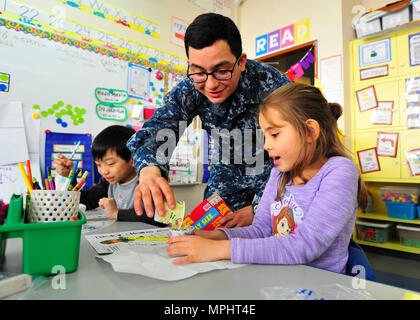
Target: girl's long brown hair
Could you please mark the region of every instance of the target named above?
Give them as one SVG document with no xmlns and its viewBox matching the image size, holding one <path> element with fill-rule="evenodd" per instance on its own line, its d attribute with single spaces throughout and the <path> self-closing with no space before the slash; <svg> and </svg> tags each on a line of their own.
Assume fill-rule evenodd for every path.
<svg viewBox="0 0 420 320">
<path fill-rule="evenodd" d="M 307 182 L 302 175 L 303 169 L 323 156 L 329 158 L 336 156 L 341 156 L 352 160 L 350 155 L 339 138 L 338 133 L 337 120 L 342 114 L 342 107 L 336 103 L 328 103 L 318 88 L 298 83 L 290 83 L 277 89 L 268 96 L 260 107 L 260 114 L 265 115 L 267 109 L 277 110 L 281 115 L 284 121 L 289 122 L 298 132 L 301 138 L 301 146 L 303 151 L 291 171 L 285 172 L 284 176 L 279 185 L 276 201 L 278 202 L 287 183 L 294 177 L 299 177 Z M 312 119 L 318 122 L 320 129 L 319 136 L 316 143 L 308 144 L 305 137 L 312 134 L 306 124 L 307 119 Z M 365 209 L 367 205 L 367 190 L 359 174 L 358 193 L 358 202 L 359 208 Z M 270 121 L 268 117 L 265 118 Z"/>
</svg>

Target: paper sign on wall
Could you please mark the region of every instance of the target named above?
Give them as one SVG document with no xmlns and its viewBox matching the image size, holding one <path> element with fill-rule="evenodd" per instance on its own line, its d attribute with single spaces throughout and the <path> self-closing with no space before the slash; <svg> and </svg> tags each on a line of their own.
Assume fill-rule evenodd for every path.
<svg viewBox="0 0 420 320">
<path fill-rule="evenodd" d="M 397 152 L 399 133 L 379 132 L 378 131 L 377 140 L 377 152 L 378 156 L 381 156 L 396 157 L 397 153 Z"/>
<path fill-rule="evenodd" d="M 123 106 L 109 106 L 98 103 L 96 106 L 96 112 L 99 118 L 105 120 L 125 121 L 127 117 L 127 109 Z"/>
<path fill-rule="evenodd" d="M 122 104 L 128 100 L 128 94 L 126 91 L 122 90 L 112 89 L 100 88 L 96 88 L 95 91 L 95 95 L 98 101 L 105 105 Z"/>
<path fill-rule="evenodd" d="M 378 158 L 376 150 L 376 148 L 369 148 L 371 149 L 367 149 L 359 151 L 357 153 L 359 161 L 360 168 L 362 173 L 367 173 L 371 172 L 380 171 L 380 167 Z"/>
<path fill-rule="evenodd" d="M 172 19 L 172 43 L 179 46 L 184 47 L 184 38 L 186 30 L 188 26 L 188 23 L 178 18 L 173 16 Z"/>
<path fill-rule="evenodd" d="M 259 56 L 292 46 L 299 43 L 302 43 L 309 40 L 309 36 L 310 32 L 309 27 L 309 19 L 306 19 L 296 23 L 279 29 L 263 35 L 256 38 L 256 56 Z"/>
<path fill-rule="evenodd" d="M 377 107 L 378 105 L 375 88 L 374 86 L 370 86 L 370 87 L 356 91 L 356 94 L 360 112 L 363 112 Z"/>
<path fill-rule="evenodd" d="M 412 150 L 406 151 L 406 155 L 409 166 L 410 172 L 412 176 L 420 175 L 420 149 L 416 149 Z"/>
<path fill-rule="evenodd" d="M 381 101 L 379 102 L 378 103 L 378 107 L 376 108 L 372 111 L 371 120 L 371 124 L 376 125 L 392 125 L 393 113 L 393 108 L 394 102 L 392 101 Z"/>
</svg>

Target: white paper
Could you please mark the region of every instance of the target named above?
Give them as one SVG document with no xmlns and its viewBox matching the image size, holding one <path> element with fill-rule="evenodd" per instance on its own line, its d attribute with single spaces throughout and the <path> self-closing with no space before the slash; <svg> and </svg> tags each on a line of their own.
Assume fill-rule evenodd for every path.
<svg viewBox="0 0 420 320">
<path fill-rule="evenodd" d="M 378 102 L 378 107 L 372 110 L 371 119 L 371 124 L 382 125 L 392 125 L 393 113 L 393 104 L 395 104 L 391 101 L 389 102 Z"/>
<path fill-rule="evenodd" d="M 0 102 L 0 110 L 1 114 L 0 121 L 0 126 L 1 128 L 5 128 L 24 127 L 23 117 L 22 110 L 22 103 L 20 102 Z"/>
<path fill-rule="evenodd" d="M 321 59 L 320 63 L 321 73 L 321 83 L 324 85 L 332 83 L 342 82 L 342 58 L 341 54 L 336 56 L 330 57 L 329 58 Z"/>
<path fill-rule="evenodd" d="M 224 260 L 215 262 L 197 263 L 191 263 L 179 265 L 175 265 L 171 262 L 178 257 L 167 257 L 167 245 L 163 246 L 149 246 L 125 248 L 112 254 L 98 257 L 110 263 L 115 271 L 119 272 L 137 274 L 161 280 L 170 281 L 175 281 L 191 277 L 199 273 L 213 271 L 211 270 L 230 269 L 237 268 L 245 266 L 245 264 L 234 264 L 229 260 Z"/>
<path fill-rule="evenodd" d="M 2 116 L 0 118 L 0 151 L 0 166 L 15 164 L 19 162 L 23 162 L 29 159 L 27 143 L 25 132 L 21 102 L 14 102 L 6 103 L 0 103 L 0 111 Z"/>
<path fill-rule="evenodd" d="M 375 171 L 379 171 L 380 169 L 377 156 L 376 149 L 377 148 L 361 151 L 358 151 L 359 161 L 362 173 L 366 173 Z"/>
<path fill-rule="evenodd" d="M 141 246 L 150 246 L 165 245 L 168 236 L 169 228 L 155 228 L 151 229 L 137 230 L 122 232 L 110 233 L 104 234 L 86 235 L 85 237 L 95 250 L 100 254 L 104 254 L 116 252 L 121 250 L 125 248 Z M 147 240 L 143 241 L 139 240 L 127 241 L 121 241 L 121 239 L 126 237 L 134 237 L 159 238 L 166 238 L 163 240 Z"/>
<path fill-rule="evenodd" d="M 15 194 L 26 194 L 27 188 L 23 177 L 18 166 L 14 164 L 15 165 L 0 166 L 0 199 L 6 202 L 9 202 L 12 195 Z M 41 176 L 39 162 L 39 154 L 30 154 L 31 169 L 32 177 L 36 178 L 39 183 L 41 180 Z M 26 163 L 24 166 L 26 172 Z"/>
<path fill-rule="evenodd" d="M 380 156 L 384 156 L 395 157 L 397 153 L 398 140 L 399 134 L 397 133 L 392 133 L 378 132 L 377 147 L 377 154 Z"/>
</svg>

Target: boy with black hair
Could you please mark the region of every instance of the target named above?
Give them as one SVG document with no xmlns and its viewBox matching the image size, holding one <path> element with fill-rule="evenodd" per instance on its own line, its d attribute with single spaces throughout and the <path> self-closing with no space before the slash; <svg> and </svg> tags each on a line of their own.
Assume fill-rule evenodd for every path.
<svg viewBox="0 0 420 320">
<path fill-rule="evenodd" d="M 133 205 L 134 201 L 134 191 L 138 183 L 138 179 L 136 171 L 134 167 L 132 155 L 126 145 L 127 140 L 136 132 L 131 128 L 118 125 L 114 125 L 104 129 L 95 138 L 92 144 L 92 156 L 102 177 L 98 183 L 87 190 L 81 190 L 80 202 L 86 206 L 88 210 L 94 209 L 99 206 L 105 210 L 107 215 L 110 219 L 122 221 L 139 221 L 149 223 L 154 225 L 163 226 L 163 224 L 157 223 L 151 218 L 144 216 L 140 217 L 135 214 Z M 62 176 L 67 177 L 74 163 L 61 154 L 58 154 L 59 159 L 53 162 L 57 173 Z"/>
</svg>

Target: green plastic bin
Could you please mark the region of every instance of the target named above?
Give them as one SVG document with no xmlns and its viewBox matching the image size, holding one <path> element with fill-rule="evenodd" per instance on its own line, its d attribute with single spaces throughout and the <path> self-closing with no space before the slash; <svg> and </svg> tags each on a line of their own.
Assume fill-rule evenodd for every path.
<svg viewBox="0 0 420 320">
<path fill-rule="evenodd" d="M 22 238 L 22 244 L 23 251 L 22 255 L 23 273 L 34 275 L 46 275 L 55 274 L 58 270 L 66 272 L 72 272 L 76 270 L 78 265 L 80 247 L 81 229 L 82 225 L 86 223 L 86 217 L 79 211 L 78 216 L 79 220 L 73 221 L 48 222 L 40 223 L 25 223 L 22 195 L 12 195 L 10 202 L 7 217 L 5 223 L 0 226 L 0 259 L 5 252 L 1 252 L 3 245 L 3 241 L 10 238 Z"/>
</svg>

